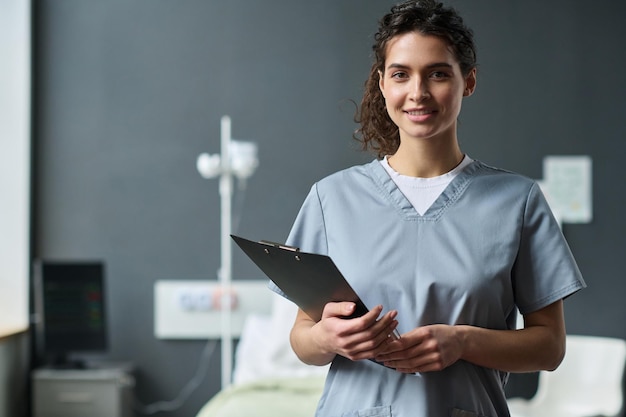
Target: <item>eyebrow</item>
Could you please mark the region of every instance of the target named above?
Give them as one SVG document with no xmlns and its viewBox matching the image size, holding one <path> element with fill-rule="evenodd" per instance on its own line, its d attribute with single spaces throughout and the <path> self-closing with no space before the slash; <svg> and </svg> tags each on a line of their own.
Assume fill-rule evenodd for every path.
<svg viewBox="0 0 626 417">
<path fill-rule="evenodd" d="M 450 64 L 446 62 L 440 62 L 438 63 L 433 63 L 426 66 L 427 69 L 440 68 L 444 67 L 452 69 L 454 67 Z M 403 64 L 397 63 L 391 63 L 385 68 L 390 69 L 396 68 L 405 69 L 410 67 L 408 66 Z"/>
</svg>

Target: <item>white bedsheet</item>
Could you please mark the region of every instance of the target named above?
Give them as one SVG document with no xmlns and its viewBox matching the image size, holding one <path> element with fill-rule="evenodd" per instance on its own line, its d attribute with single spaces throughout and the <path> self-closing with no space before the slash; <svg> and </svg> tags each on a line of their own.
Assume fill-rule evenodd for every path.
<svg viewBox="0 0 626 417">
<path fill-rule="evenodd" d="M 291 348 L 289 341 L 289 333 L 294 322 L 297 311 L 296 305 L 275 294 L 271 315 L 251 314 L 246 318 L 239 343 L 236 350 L 233 377 L 233 381 L 236 385 L 269 378 L 319 376 L 326 375 L 328 367 L 321 367 L 306 365 L 299 360 Z"/>
</svg>

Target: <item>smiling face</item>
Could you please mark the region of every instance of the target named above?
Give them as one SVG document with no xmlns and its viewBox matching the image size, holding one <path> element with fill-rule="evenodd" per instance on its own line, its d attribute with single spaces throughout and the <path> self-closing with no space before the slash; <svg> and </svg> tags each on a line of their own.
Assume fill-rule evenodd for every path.
<svg viewBox="0 0 626 417">
<path fill-rule="evenodd" d="M 379 86 L 384 97 L 389 116 L 399 129 L 401 146 L 404 142 L 423 139 L 456 141 L 456 126 L 461 107 L 462 98 L 473 93 L 476 82 L 476 72 L 473 68 L 465 77 L 461 72 L 460 66 L 451 49 L 443 39 L 429 35 L 423 35 L 417 32 L 409 32 L 391 39 L 387 46 L 384 73 L 380 73 Z"/>
</svg>

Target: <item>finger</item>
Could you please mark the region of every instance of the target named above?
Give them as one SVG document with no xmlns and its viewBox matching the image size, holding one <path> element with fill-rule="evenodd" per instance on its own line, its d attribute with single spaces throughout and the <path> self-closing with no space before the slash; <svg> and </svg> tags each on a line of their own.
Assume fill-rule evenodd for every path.
<svg viewBox="0 0 626 417">
<path fill-rule="evenodd" d="M 375 333 L 372 332 L 372 327 L 376 326 L 379 316 L 382 311 L 382 306 L 376 306 L 367 313 L 362 316 L 355 318 L 350 320 L 352 329 L 355 333 L 367 332 L 369 333 L 363 337 L 373 337 Z"/>
<path fill-rule="evenodd" d="M 377 332 L 377 336 L 375 337 L 376 345 L 376 356 L 380 351 L 384 351 L 389 348 L 387 346 L 395 340 L 393 336 L 392 336 L 398 325 L 398 320 L 391 320 L 388 324 L 384 326 L 381 330 Z"/>
<path fill-rule="evenodd" d="M 351 359 L 355 359 L 374 358 L 383 345 L 387 343 L 391 340 L 389 335 L 394 331 L 398 324 L 394 318 L 396 314 L 389 313 L 379 320 L 366 330 L 353 334 L 346 346 L 351 352 Z"/>
<path fill-rule="evenodd" d="M 431 353 L 425 355 L 407 358 L 403 360 L 399 360 L 383 361 L 384 365 L 394 368 L 400 372 L 407 373 L 438 371 L 443 369 L 444 367 L 440 356 L 435 353 Z"/>
<path fill-rule="evenodd" d="M 376 321 L 380 315 L 383 309 L 383 305 L 377 305 L 369 311 L 369 312 L 362 316 L 366 321 Z"/>
<path fill-rule="evenodd" d="M 389 312 L 380 319 L 376 321 L 370 326 L 365 333 L 367 339 L 373 341 L 374 346 L 378 349 L 380 345 L 384 342 L 388 342 L 391 335 L 397 327 L 398 321 L 394 319 L 397 315 L 397 312 Z"/>
<path fill-rule="evenodd" d="M 406 348 L 403 343 L 406 342 L 402 339 L 398 340 L 388 337 L 389 340 L 384 344 L 382 344 L 376 355 L 376 361 L 382 362 L 391 360 L 402 359 L 405 355 L 401 352 L 404 352 Z"/>
<path fill-rule="evenodd" d="M 335 317 L 345 317 L 349 316 L 353 314 L 356 307 L 355 303 L 351 302 L 330 302 L 325 305 L 322 315 L 322 318 Z"/>
<path fill-rule="evenodd" d="M 419 355 L 422 351 L 428 338 L 427 334 L 420 330 L 422 328 L 418 328 L 401 335 L 400 340 L 394 340 L 387 344 L 386 343 L 385 349 L 380 351 L 376 359 L 381 361 L 390 360 L 402 359 L 408 356 Z"/>
<path fill-rule="evenodd" d="M 384 333 L 380 333 L 372 338 L 364 338 L 359 337 L 359 341 L 351 343 L 346 348 L 346 352 L 350 352 L 346 356 L 353 360 L 366 359 L 373 359 L 376 355 L 378 349 L 389 340 L 389 337 Z M 363 336 L 362 332 L 359 336 Z"/>
<path fill-rule="evenodd" d="M 398 324 L 396 318 L 398 313 L 394 310 L 387 313 L 381 318 L 374 323 L 372 331 L 378 335 L 378 333 L 383 340 L 391 336 L 395 330 Z"/>
</svg>

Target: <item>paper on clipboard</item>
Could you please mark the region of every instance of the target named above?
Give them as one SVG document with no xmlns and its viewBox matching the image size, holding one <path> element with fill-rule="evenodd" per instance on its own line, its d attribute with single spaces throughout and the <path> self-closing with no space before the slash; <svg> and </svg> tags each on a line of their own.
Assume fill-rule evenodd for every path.
<svg viewBox="0 0 626 417">
<path fill-rule="evenodd" d="M 313 319 L 318 322 L 321 318 L 324 306 L 329 302 L 353 301 L 356 305 L 355 311 L 349 318 L 360 317 L 369 311 L 357 294 L 345 279 L 330 257 L 324 255 L 302 252 L 297 248 L 266 241 L 255 242 L 235 235 L 230 235 L 237 244 L 248 256 L 286 295 L 290 300 L 296 304 Z M 394 337 L 399 338 L 399 333 L 394 330 Z"/>
</svg>

